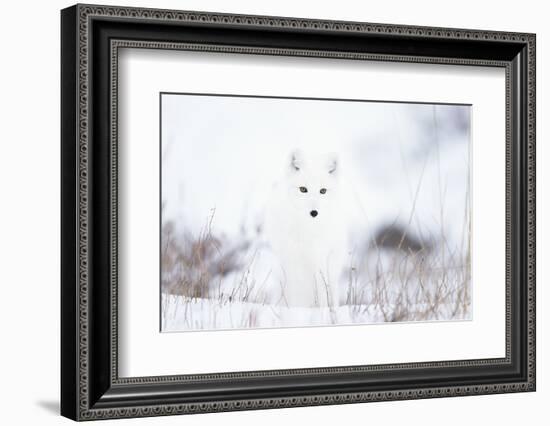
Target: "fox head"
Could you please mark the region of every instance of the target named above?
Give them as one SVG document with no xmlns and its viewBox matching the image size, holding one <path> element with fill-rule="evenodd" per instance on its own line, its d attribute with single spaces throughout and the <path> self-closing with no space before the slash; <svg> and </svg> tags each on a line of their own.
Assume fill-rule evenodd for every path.
<svg viewBox="0 0 550 426">
<path fill-rule="evenodd" d="M 302 150 L 294 150 L 291 154 L 288 160 L 288 185 L 287 190 L 289 193 L 291 202 L 299 211 L 313 220 L 317 220 L 328 212 L 328 206 L 333 207 L 339 172 L 339 162 L 336 154 L 332 153 L 319 155 L 306 155 Z"/>
</svg>

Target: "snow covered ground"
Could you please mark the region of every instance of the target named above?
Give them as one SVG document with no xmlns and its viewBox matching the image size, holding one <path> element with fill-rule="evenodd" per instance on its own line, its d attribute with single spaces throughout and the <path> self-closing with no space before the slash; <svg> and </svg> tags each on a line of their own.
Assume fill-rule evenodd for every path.
<svg viewBox="0 0 550 426">
<path fill-rule="evenodd" d="M 388 304 L 384 306 L 376 304 L 364 305 L 344 305 L 332 310 L 328 308 L 292 308 L 281 306 L 248 302 L 232 302 L 225 300 L 191 298 L 174 295 L 162 295 L 162 330 L 166 332 L 200 330 L 209 330 L 294 327 L 382 323 L 388 322 L 388 312 L 396 312 L 400 307 Z M 447 303 L 438 306 L 437 310 L 428 315 L 424 315 L 430 308 L 426 303 L 408 307 L 411 311 L 408 318 L 397 319 L 392 322 L 413 321 L 429 321 L 445 319 L 460 320 L 470 320 L 469 309 L 453 317 L 452 311 L 457 307 L 453 304 Z"/>
<path fill-rule="evenodd" d="M 161 331 L 180 331 L 313 326 L 367 324 L 389 322 L 470 320 L 472 311 L 471 300 L 471 282 L 469 265 L 460 263 L 464 260 L 461 256 L 451 257 L 448 252 L 435 253 L 415 255 L 379 248 L 370 250 L 365 259 L 341 277 L 339 284 L 339 299 L 337 307 L 289 307 L 285 302 L 282 288 L 266 278 L 256 282 L 253 261 L 243 272 L 239 270 L 223 276 L 209 275 L 204 264 L 188 280 L 194 283 L 204 283 L 202 288 L 172 287 L 161 295 Z M 175 281 L 182 283 L 186 280 L 179 274 Z M 186 272 L 192 272 L 195 265 L 191 264 Z M 266 257 L 266 263 L 270 264 L 270 257 Z"/>
</svg>

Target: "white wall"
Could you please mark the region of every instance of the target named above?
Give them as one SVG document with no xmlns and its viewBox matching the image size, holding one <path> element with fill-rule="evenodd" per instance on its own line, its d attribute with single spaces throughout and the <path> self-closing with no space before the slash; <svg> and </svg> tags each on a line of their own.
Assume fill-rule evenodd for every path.
<svg viewBox="0 0 550 426">
<path fill-rule="evenodd" d="M 57 415 L 59 387 L 59 68 L 59 10 L 71 2 L 57 0 L 45 2 L 32 1 L 8 2 L 2 6 L 0 84 L 0 103 L 2 111 L 0 126 L 0 187 L 1 191 L 0 228 L 0 312 L 3 349 L 0 353 L 0 392 L 2 424 L 59 424 L 69 422 Z M 538 73 L 538 266 L 538 391 L 533 394 L 520 394 L 278 410 L 181 417 L 129 420 L 135 424 L 170 424 L 211 425 L 220 423 L 245 425 L 311 422 L 330 424 L 349 422 L 376 424 L 462 425 L 478 423 L 481 419 L 500 425 L 531 423 L 542 424 L 550 397 L 550 375 L 548 346 L 550 327 L 547 307 L 550 301 L 546 286 L 550 271 L 550 238 L 548 225 L 550 172 L 544 165 L 550 161 L 550 150 L 544 142 L 549 136 L 549 127 L 544 120 L 550 113 L 547 77 L 550 73 L 550 34 L 543 2 L 535 0 L 513 1 L 506 0 L 494 1 L 464 0 L 451 3 L 433 0 L 372 2 L 343 0 L 326 2 L 287 0 L 254 1 L 250 0 L 211 0 L 113 1 L 104 0 L 106 4 L 124 4 L 136 6 L 378 22 L 533 32 L 537 33 Z"/>
</svg>

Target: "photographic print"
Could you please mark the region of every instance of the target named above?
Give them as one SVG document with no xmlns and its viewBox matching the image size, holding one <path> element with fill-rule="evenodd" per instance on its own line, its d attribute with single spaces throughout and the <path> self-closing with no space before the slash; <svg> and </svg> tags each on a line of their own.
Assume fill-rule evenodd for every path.
<svg viewBox="0 0 550 426">
<path fill-rule="evenodd" d="M 160 328 L 162 332 L 343 325 L 421 321 L 453 321 L 472 319 L 471 240 L 471 105 L 410 103 L 363 100 L 298 98 L 187 93 L 160 93 L 161 220 L 160 255 Z"/>
</svg>

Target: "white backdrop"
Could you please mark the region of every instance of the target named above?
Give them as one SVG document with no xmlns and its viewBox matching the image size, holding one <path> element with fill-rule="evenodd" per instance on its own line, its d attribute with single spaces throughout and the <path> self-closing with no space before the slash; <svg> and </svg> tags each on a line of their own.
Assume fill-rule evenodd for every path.
<svg viewBox="0 0 550 426">
<path fill-rule="evenodd" d="M 0 182 L 2 205 L 0 227 L 1 282 L 0 312 L 3 336 L 0 369 L 1 376 L 2 422 L 6 424 L 69 424 L 68 420 L 58 417 L 59 368 L 59 10 L 71 2 L 53 0 L 49 2 L 30 1 L 3 5 L 3 16 L 7 18 L 1 27 L 3 57 L 0 82 L 0 100 L 3 116 L 0 128 Z M 482 417 L 500 425 L 543 424 L 550 395 L 550 370 L 547 366 L 550 319 L 547 308 L 550 300 L 545 284 L 550 278 L 549 226 L 543 220 L 550 215 L 549 195 L 545 185 L 550 184 L 550 172 L 541 166 L 550 162 L 550 148 L 541 142 L 548 139 L 550 127 L 541 118 L 550 115 L 548 84 L 544 79 L 550 72 L 550 30 L 547 25 L 543 2 L 532 0 L 522 2 L 466 0 L 449 4 L 426 0 L 373 3 L 357 1 L 322 2 L 285 0 L 257 2 L 249 0 L 160 0 L 104 1 L 109 4 L 173 8 L 409 24 L 537 32 L 538 100 L 538 232 L 538 391 L 534 394 L 521 394 L 279 410 L 208 415 L 106 422 L 101 424 L 168 424 L 215 425 L 221 422 L 231 425 L 298 423 L 306 421 L 327 424 L 367 421 L 371 424 L 446 425 L 476 424 Z"/>
</svg>

